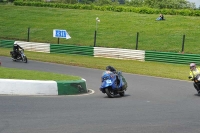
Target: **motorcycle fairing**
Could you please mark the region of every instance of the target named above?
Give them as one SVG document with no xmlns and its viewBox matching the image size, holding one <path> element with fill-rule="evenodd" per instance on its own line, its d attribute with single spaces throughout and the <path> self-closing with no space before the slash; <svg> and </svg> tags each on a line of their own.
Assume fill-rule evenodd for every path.
<svg viewBox="0 0 200 133">
<path fill-rule="evenodd" d="M 102 81 L 103 81 L 100 88 L 101 90 L 109 87 L 110 88 L 114 90 L 121 89 L 125 90 L 127 87 L 127 85 L 125 85 L 125 81 L 123 80 L 125 80 L 122 75 L 121 72 L 117 72 L 116 74 L 112 73 L 104 73 L 102 77 Z"/>
</svg>

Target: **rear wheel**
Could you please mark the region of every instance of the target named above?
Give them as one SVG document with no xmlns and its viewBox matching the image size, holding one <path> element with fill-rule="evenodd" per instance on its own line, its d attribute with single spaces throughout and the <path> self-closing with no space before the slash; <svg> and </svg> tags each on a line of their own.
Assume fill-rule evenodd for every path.
<svg viewBox="0 0 200 133">
<path fill-rule="evenodd" d="M 15 56 L 13 52 L 11 50 L 10 54 L 13 61 L 16 61 L 15 57 L 14 59 Z"/>
<path fill-rule="evenodd" d="M 123 92 L 120 92 L 119 94 L 120 96 L 124 96 L 125 94 L 124 90 Z"/>
<path fill-rule="evenodd" d="M 108 95 L 109 98 L 113 98 L 114 96 L 114 92 L 109 90 L 107 87 L 105 90 L 107 95 Z"/>
</svg>

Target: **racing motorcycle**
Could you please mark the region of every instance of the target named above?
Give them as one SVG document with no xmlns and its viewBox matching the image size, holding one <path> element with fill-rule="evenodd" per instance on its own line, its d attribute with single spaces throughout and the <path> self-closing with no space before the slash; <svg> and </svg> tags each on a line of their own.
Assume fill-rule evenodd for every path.
<svg viewBox="0 0 200 133">
<path fill-rule="evenodd" d="M 119 71 L 115 73 L 108 73 L 104 72 L 101 78 L 102 82 L 101 85 L 100 90 L 102 93 L 106 93 L 109 98 L 113 98 L 118 95 L 119 96 L 124 96 L 125 92 L 126 91 L 128 86 L 127 87 L 127 83 L 125 79 L 122 74 L 123 73 Z"/>
<path fill-rule="evenodd" d="M 200 94 L 200 73 L 199 73 L 194 77 L 193 82 L 194 80 L 194 86 L 198 93 L 199 96 Z M 190 78 L 190 77 L 189 76 L 189 78 Z"/>
<path fill-rule="evenodd" d="M 24 50 L 20 50 L 18 51 L 19 53 L 16 59 L 14 58 L 15 56 L 13 51 L 10 51 L 10 55 L 11 55 L 13 61 L 23 61 L 25 63 L 29 62 L 28 61 L 28 60 L 25 54 L 24 55 Z"/>
</svg>

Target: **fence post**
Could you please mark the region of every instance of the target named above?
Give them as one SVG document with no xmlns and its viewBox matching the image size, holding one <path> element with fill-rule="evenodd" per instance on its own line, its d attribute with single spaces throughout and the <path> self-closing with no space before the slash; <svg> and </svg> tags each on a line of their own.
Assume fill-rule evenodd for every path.
<svg viewBox="0 0 200 133">
<path fill-rule="evenodd" d="M 59 40 L 60 40 L 58 36 L 58 43 L 58 45 L 60 41 Z"/>
<path fill-rule="evenodd" d="M 138 48 L 138 44 L 139 32 L 137 32 L 136 41 L 136 51 Z"/>
<path fill-rule="evenodd" d="M 27 42 L 29 42 L 30 38 L 30 27 L 28 27 L 28 35 Z"/>
<path fill-rule="evenodd" d="M 184 47 L 185 39 L 185 35 L 183 35 L 182 46 L 182 54 L 184 51 Z"/>
<path fill-rule="evenodd" d="M 97 31 L 95 29 L 94 40 L 94 47 L 96 47 L 96 35 Z"/>
</svg>

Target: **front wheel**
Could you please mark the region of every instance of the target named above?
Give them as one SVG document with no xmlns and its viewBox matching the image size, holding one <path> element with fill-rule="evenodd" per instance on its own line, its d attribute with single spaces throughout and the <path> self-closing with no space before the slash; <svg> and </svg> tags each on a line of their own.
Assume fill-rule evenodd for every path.
<svg viewBox="0 0 200 133">
<path fill-rule="evenodd" d="M 12 59 L 15 63 L 17 60 L 13 58 Z"/>
<path fill-rule="evenodd" d="M 23 62 L 25 63 L 29 62 L 28 61 L 27 57 L 25 56 L 24 55 Z"/>
<path fill-rule="evenodd" d="M 105 91 L 109 98 L 114 98 L 114 92 L 109 90 L 110 89 L 106 88 Z"/>
<path fill-rule="evenodd" d="M 194 84 L 193 82 L 194 87 L 198 93 L 199 95 L 200 93 L 200 88 L 198 84 L 194 82 Z"/>
</svg>

